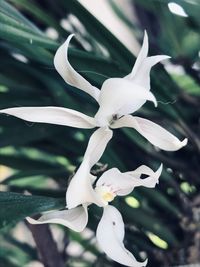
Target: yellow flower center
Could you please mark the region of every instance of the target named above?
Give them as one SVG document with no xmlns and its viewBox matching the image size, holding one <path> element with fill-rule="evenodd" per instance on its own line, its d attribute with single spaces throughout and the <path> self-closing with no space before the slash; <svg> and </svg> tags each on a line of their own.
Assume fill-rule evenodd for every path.
<svg viewBox="0 0 200 267">
<path fill-rule="evenodd" d="M 99 194 L 105 205 L 109 204 L 107 203 L 113 201 L 116 195 L 114 192 L 112 192 L 111 188 L 108 186 L 104 186 L 105 185 L 101 186 L 97 186 L 95 189 L 95 191 Z"/>
<path fill-rule="evenodd" d="M 110 202 L 115 198 L 115 195 L 114 194 L 110 192 L 107 192 L 102 195 L 104 196 L 102 196 L 105 201 Z"/>
</svg>

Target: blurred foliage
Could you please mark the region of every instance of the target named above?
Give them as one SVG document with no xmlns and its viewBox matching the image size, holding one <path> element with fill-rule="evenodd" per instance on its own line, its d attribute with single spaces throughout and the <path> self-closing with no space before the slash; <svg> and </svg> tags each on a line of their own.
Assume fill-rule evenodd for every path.
<svg viewBox="0 0 200 267">
<path fill-rule="evenodd" d="M 168 54 L 173 58 L 165 69 L 161 64 L 152 70 L 152 90 L 159 102 L 158 108 L 154 109 L 151 104 L 146 104 L 137 114 L 161 124 L 180 138 L 187 136 L 190 143 L 183 149 L 174 153 L 157 150 L 133 130 L 128 129 L 116 130 L 113 138 L 101 161 L 110 167 L 116 166 L 122 171 L 133 169 L 143 163 L 155 169 L 163 161 L 164 169 L 159 185 L 155 189 L 137 188 L 128 199 L 118 199 L 115 203 L 122 212 L 126 227 L 126 246 L 140 259 L 140 251 L 145 251 L 149 259 L 148 266 L 167 266 L 199 262 L 199 253 L 195 254 L 195 249 L 199 251 L 199 215 L 200 164 L 199 160 L 200 148 L 199 128 L 200 100 L 199 50 L 200 44 L 200 5 L 198 0 L 174 0 L 185 9 L 189 17 L 182 17 L 170 12 L 168 6 L 169 0 L 135 0 L 129 1 L 137 20 L 131 22 L 114 1 L 108 0 L 118 16 L 141 42 L 144 29 L 147 29 L 150 39 L 150 54 Z M 0 108 L 19 106 L 39 106 L 52 105 L 72 108 L 93 115 L 97 107 L 95 103 L 86 95 L 64 83 L 55 70 L 53 64 L 53 56 L 59 45 L 66 39 L 70 32 L 75 32 L 77 37 L 72 42 L 69 58 L 73 66 L 92 83 L 99 87 L 107 77 L 122 77 L 131 71 L 135 58 L 125 46 L 94 17 L 75 0 L 64 1 L 40 0 L 0 0 Z M 0 261 L 1 267 L 25 266 L 28 262 L 38 259 L 35 249 L 27 242 L 23 243 L 15 238 L 13 233 L 16 223 L 28 216 L 56 208 L 65 208 L 64 196 L 68 178 L 79 164 L 92 131 L 45 124 L 31 124 L 9 116 L 0 115 L 0 164 L 10 167 L 13 171 L 0 183 L 5 192 L 0 192 L 0 224 L 1 228 L 0 243 Z M 79 243 L 83 250 L 95 256 L 95 262 L 91 263 L 83 253 L 78 257 L 66 257 L 67 266 L 121 266 L 116 263 L 108 261 L 98 250 L 92 240 L 65 229 L 61 228 L 69 240 Z M 95 232 L 99 215 L 98 209 L 91 207 L 89 228 Z M 47 32 L 52 32 L 56 38 L 50 38 Z M 27 192 L 33 196 L 25 196 L 23 192 Z M 68 22 L 68 29 L 62 26 Z M 82 265 L 77 265 L 81 261 Z"/>
</svg>

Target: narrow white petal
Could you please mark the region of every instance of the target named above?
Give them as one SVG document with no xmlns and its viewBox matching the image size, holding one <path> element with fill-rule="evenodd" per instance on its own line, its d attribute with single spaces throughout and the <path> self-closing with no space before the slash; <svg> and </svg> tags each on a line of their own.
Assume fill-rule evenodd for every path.
<svg viewBox="0 0 200 267">
<path fill-rule="evenodd" d="M 144 262 L 138 262 L 132 254 L 125 248 L 123 243 L 124 235 L 124 223 L 121 215 L 117 209 L 114 207 L 109 205 L 104 208 L 104 210 L 103 215 L 99 223 L 96 234 L 97 240 L 101 248 L 106 254 L 109 257 L 113 260 L 117 262 L 126 266 L 135 267 L 141 267 L 146 266 L 147 262 L 147 260 Z"/>
<path fill-rule="evenodd" d="M 50 106 L 46 106 L 48 107 L 21 107 L 9 108 L 1 110 L 0 109 L 0 113 L 5 113 L 19 118 L 28 121 L 32 122 L 47 123 L 67 126 L 79 128 L 87 128 L 85 129 L 94 128 L 95 126 L 95 122 L 94 118 L 88 116 L 80 112 L 70 109 L 58 107 Z"/>
<path fill-rule="evenodd" d="M 140 86 L 128 80 L 120 78 L 112 78 L 106 80 L 103 84 L 100 95 L 99 100 L 99 104 L 100 106 L 98 111 L 95 116 L 97 124 L 102 127 L 110 124 L 114 115 L 120 116 L 132 113 L 139 109 L 144 103 L 148 100 L 153 102 L 156 107 L 157 105 L 156 99 L 153 94 Z"/>
<path fill-rule="evenodd" d="M 97 101 L 99 96 L 100 90 L 97 88 L 93 86 L 84 78 L 76 71 L 73 68 L 70 64 L 68 60 L 68 50 L 70 41 L 74 34 L 71 34 L 67 39 L 64 44 L 61 45 L 58 49 L 55 55 L 54 59 L 54 63 L 55 67 L 58 72 L 67 83 L 79 89 L 84 91 L 90 95 Z"/>
<path fill-rule="evenodd" d="M 131 81 L 141 86 L 147 90 L 150 90 L 150 72 L 152 67 L 163 60 L 170 58 L 169 56 L 164 55 L 160 55 L 148 57 L 147 58 L 149 46 L 148 41 L 148 36 L 146 30 L 144 34 L 143 44 L 139 54 L 137 58 L 134 66 L 131 72 L 131 73 L 123 78 Z"/>
<path fill-rule="evenodd" d="M 129 116 L 125 116 L 117 121 L 112 126 L 112 128 L 119 128 L 126 127 L 133 128 L 136 130 L 155 146 L 159 147 L 161 149 L 168 151 L 174 151 L 178 150 L 183 147 L 187 144 L 187 138 L 186 138 L 182 141 L 179 140 L 179 139 L 169 132 L 162 127 L 155 123 L 146 119 L 138 117 L 127 115 Z"/>
<path fill-rule="evenodd" d="M 164 55 L 156 55 L 158 56 L 153 56 L 145 58 L 143 61 L 141 65 L 138 69 L 135 75 L 133 77 L 132 75 L 131 81 L 149 90 L 150 90 L 150 72 L 152 67 L 158 63 L 166 59 L 168 59 L 171 57 Z"/>
<path fill-rule="evenodd" d="M 66 200 L 68 208 L 73 208 L 79 205 L 86 203 L 94 203 L 99 206 L 103 206 L 103 202 L 93 188 L 92 185 L 95 179 L 93 175 L 92 179 L 91 176 L 90 171 L 93 165 L 97 163 L 102 155 L 109 141 L 112 137 L 113 133 L 110 129 L 106 128 L 99 128 L 94 132 L 90 138 L 84 157 L 83 161 L 80 166 L 76 173 L 72 179 L 68 187 L 66 194 Z"/>
<path fill-rule="evenodd" d="M 148 41 L 148 35 L 145 29 L 144 34 L 143 43 L 139 53 L 137 57 L 136 61 L 133 68 L 131 72 L 128 76 L 125 77 L 130 79 L 134 77 L 137 72 L 139 67 L 140 67 L 145 58 L 147 57 L 148 53 L 149 46 Z"/>
<path fill-rule="evenodd" d="M 67 208 L 71 209 L 83 204 L 92 203 L 94 203 L 99 206 L 102 206 L 102 202 L 101 200 L 94 190 L 92 186 L 92 182 L 90 174 L 90 164 L 88 160 L 89 159 L 84 159 L 82 163 L 76 173 L 73 177 L 67 189 L 66 196 L 66 198 Z"/>
<path fill-rule="evenodd" d="M 69 228 L 77 232 L 79 232 L 83 231 L 87 224 L 88 220 L 88 215 L 87 206 L 81 206 L 73 209 L 68 210 L 56 211 L 49 212 L 43 215 L 38 219 L 36 220 L 32 218 L 28 217 L 26 218 L 29 223 L 34 224 L 44 224 L 49 223 L 60 224 Z"/>
<path fill-rule="evenodd" d="M 105 150 L 108 143 L 112 137 L 113 136 L 113 132 L 109 128 L 103 127 L 104 128 L 100 128 L 95 131 L 90 138 L 86 151 L 84 155 L 84 159 L 86 159 L 87 158 L 89 160 L 90 168 L 98 162 Z"/>
</svg>

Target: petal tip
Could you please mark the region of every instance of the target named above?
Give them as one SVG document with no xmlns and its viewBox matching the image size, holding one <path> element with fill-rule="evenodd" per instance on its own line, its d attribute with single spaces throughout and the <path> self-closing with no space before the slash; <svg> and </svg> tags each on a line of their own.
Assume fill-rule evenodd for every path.
<svg viewBox="0 0 200 267">
<path fill-rule="evenodd" d="M 163 163 L 161 163 L 158 169 L 158 173 L 159 171 L 160 175 L 163 169 Z"/>
<path fill-rule="evenodd" d="M 142 267 L 145 267 L 147 265 L 148 261 L 148 259 L 147 259 L 142 263 Z"/>
<path fill-rule="evenodd" d="M 156 172 L 157 176 L 157 180 L 156 184 L 159 184 L 159 179 L 163 169 L 163 163 L 161 163 L 157 171 Z"/>
<path fill-rule="evenodd" d="M 25 219 L 29 222 L 27 223 L 33 224 L 37 224 L 38 223 L 37 220 L 34 219 L 30 217 L 26 217 Z"/>
<path fill-rule="evenodd" d="M 67 58 L 69 44 L 71 40 L 75 35 L 74 33 L 73 33 L 69 35 L 64 43 L 60 46 L 59 47 L 56 52 L 54 58 L 54 65 L 55 67 L 59 74 L 60 72 L 60 57 L 62 54 L 63 49 L 61 48 L 63 47 L 66 54 L 65 54 Z"/>
<path fill-rule="evenodd" d="M 187 145 L 188 141 L 188 140 L 186 137 L 183 141 L 177 140 L 179 139 L 175 140 L 174 144 L 176 148 L 176 150 L 178 150 Z"/>
<path fill-rule="evenodd" d="M 186 138 L 181 142 L 182 146 L 182 147 L 186 146 L 188 142 L 188 139 Z"/>
<path fill-rule="evenodd" d="M 148 34 L 146 28 L 144 31 L 144 39 L 147 43 L 148 41 Z"/>
<path fill-rule="evenodd" d="M 72 34 L 70 34 L 67 38 L 65 42 L 66 43 L 67 42 L 68 44 L 75 35 L 73 32 Z"/>
<path fill-rule="evenodd" d="M 155 107 L 159 106 L 158 105 L 157 101 L 154 95 L 152 93 L 153 96 L 152 101 Z"/>
<path fill-rule="evenodd" d="M 172 56 L 165 55 L 161 55 L 160 57 L 160 61 L 167 60 L 165 59 L 170 59 L 171 57 Z"/>
</svg>

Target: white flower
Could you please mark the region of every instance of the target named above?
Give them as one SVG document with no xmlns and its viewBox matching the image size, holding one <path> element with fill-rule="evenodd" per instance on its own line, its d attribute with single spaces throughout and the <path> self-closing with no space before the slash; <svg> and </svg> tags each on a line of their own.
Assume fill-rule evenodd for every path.
<svg viewBox="0 0 200 267">
<path fill-rule="evenodd" d="M 123 243 L 124 235 L 124 223 L 120 212 L 113 206 L 108 204 L 117 196 L 123 196 L 131 193 L 134 188 L 138 186 L 143 186 L 151 188 L 155 186 L 157 183 L 162 170 L 162 164 L 156 172 L 153 171 L 148 167 L 144 165 L 133 171 L 122 173 L 117 168 L 113 168 L 107 171 L 96 181 L 96 177 L 90 174 L 91 168 L 97 163 L 104 151 L 107 144 L 112 137 L 112 131 L 107 128 L 99 128 L 91 137 L 82 162 L 79 168 L 69 184 L 66 194 L 66 204 L 68 209 L 59 211 L 50 212 L 42 216 L 37 220 L 30 218 L 26 218 L 29 222 L 34 224 L 55 223 L 61 224 L 68 227 L 73 230 L 79 232 L 83 230 L 86 226 L 88 221 L 88 214 L 87 207 L 93 203 L 103 208 L 103 214 L 97 228 L 96 235 L 98 243 L 102 249 L 111 259 L 127 266 L 136 267 L 146 266 L 147 260 L 143 262 L 138 262 L 132 254 L 125 248 Z M 140 178 L 142 174 L 146 174 L 148 178 L 142 179 Z"/>
<path fill-rule="evenodd" d="M 88 219 L 87 209 L 88 203 L 93 201 L 93 196 L 90 200 L 90 196 L 92 193 L 89 195 L 87 201 L 85 201 L 86 197 L 86 193 L 85 188 L 92 188 L 91 182 L 94 178 L 90 173 L 90 169 L 98 162 L 102 155 L 108 143 L 112 137 L 112 131 L 104 127 L 105 128 L 100 128 L 93 133 L 89 141 L 86 151 L 84 155 L 83 161 L 70 183 L 71 188 L 74 183 L 78 184 L 76 188 L 74 188 L 74 193 L 77 197 L 78 203 L 81 202 L 82 206 L 65 210 L 49 212 L 43 215 L 37 220 L 28 217 L 27 220 L 31 223 L 35 224 L 52 223 L 58 223 L 70 228 L 71 229 L 78 232 L 82 231 L 85 227 L 87 223 Z M 83 178 L 89 174 L 91 180 L 85 179 Z M 80 205 L 78 204 L 73 206 Z M 79 179 L 78 181 L 77 176 Z M 72 203 L 75 204 L 75 202 Z"/>
<path fill-rule="evenodd" d="M 92 85 L 77 72 L 73 69 L 68 60 L 68 47 L 73 34 L 68 37 L 65 43 L 58 48 L 54 58 L 54 64 L 56 69 L 65 81 L 69 84 L 91 95 L 99 104 L 99 108 L 95 116 L 93 117 L 88 116 L 80 112 L 70 109 L 50 106 L 44 107 L 25 107 L 9 108 L 0 110 L 0 113 L 6 113 L 28 121 L 34 122 L 49 123 L 80 128 L 90 128 L 107 126 L 111 128 L 131 127 L 136 130 L 154 145 L 164 150 L 174 151 L 179 149 L 187 144 L 187 139 L 181 141 L 173 135 L 158 125 L 146 119 L 128 115 L 136 111 L 148 100 L 153 102 L 156 107 L 157 104 L 156 99 L 150 91 L 150 71 L 152 66 L 169 57 L 162 55 L 147 57 L 148 51 L 148 37 L 145 31 L 143 45 L 135 63 L 131 73 L 123 78 L 111 78 L 106 80 L 103 84 L 101 90 L 100 90 Z"/>
</svg>

